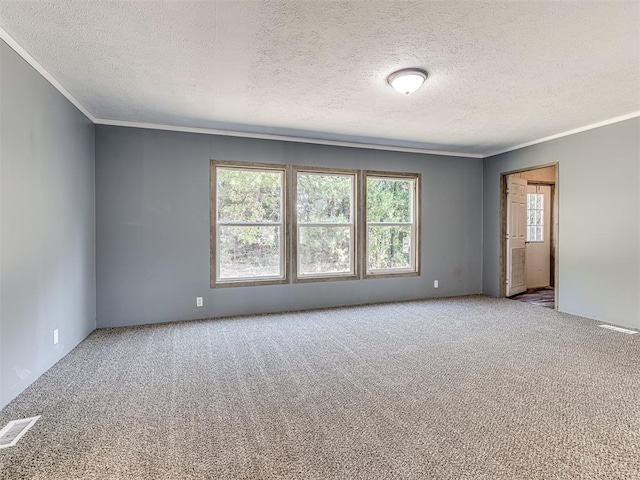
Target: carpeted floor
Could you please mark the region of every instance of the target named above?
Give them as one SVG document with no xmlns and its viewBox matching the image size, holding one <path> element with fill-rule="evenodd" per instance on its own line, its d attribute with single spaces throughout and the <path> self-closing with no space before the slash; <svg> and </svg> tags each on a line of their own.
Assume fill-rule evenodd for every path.
<svg viewBox="0 0 640 480">
<path fill-rule="evenodd" d="M 0 413 L 0 426 L 14 418 L 43 415 L 16 447 L 0 450 L 0 479 L 437 479 L 590 480 L 640 478 L 640 335 L 626 335 L 597 327 L 597 322 L 514 301 L 475 296 L 458 298 L 96 331 Z"/>
</svg>

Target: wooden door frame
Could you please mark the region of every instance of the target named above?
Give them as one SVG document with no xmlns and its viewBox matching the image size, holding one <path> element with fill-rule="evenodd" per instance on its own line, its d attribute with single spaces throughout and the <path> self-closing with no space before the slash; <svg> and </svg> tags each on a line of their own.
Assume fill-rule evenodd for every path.
<svg viewBox="0 0 640 480">
<path fill-rule="evenodd" d="M 556 231 L 551 233 L 555 235 L 556 242 L 554 250 L 554 308 L 558 310 L 559 272 L 559 242 L 560 238 L 559 231 L 559 161 L 547 164 L 524 168 L 506 172 L 501 172 L 500 177 L 500 284 L 500 298 L 506 298 L 506 250 L 507 244 L 506 240 L 507 228 L 507 179 L 509 175 L 540 169 L 555 166 L 555 190 L 551 215 L 554 219 L 552 227 Z"/>
</svg>

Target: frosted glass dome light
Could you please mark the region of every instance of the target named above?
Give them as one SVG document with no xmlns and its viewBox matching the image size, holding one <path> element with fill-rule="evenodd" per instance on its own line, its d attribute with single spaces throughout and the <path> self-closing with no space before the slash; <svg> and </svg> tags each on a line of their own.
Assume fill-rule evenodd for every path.
<svg viewBox="0 0 640 480">
<path fill-rule="evenodd" d="M 408 95 L 414 92 L 421 87 L 427 77 L 427 72 L 423 70 L 411 68 L 397 71 L 389 75 L 387 82 L 398 92 L 402 94 Z"/>
</svg>

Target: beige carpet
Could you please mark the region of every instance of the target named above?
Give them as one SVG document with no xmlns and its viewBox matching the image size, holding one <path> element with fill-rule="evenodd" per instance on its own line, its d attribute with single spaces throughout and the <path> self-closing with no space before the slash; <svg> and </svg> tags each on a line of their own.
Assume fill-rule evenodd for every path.
<svg viewBox="0 0 640 480">
<path fill-rule="evenodd" d="M 449 299 L 97 331 L 0 413 L 0 426 L 13 418 L 43 415 L 16 447 L 0 450 L 0 478 L 5 479 L 384 479 L 640 479 L 640 335 L 627 335 L 599 328 L 597 322 L 514 301 L 475 296 Z"/>
</svg>

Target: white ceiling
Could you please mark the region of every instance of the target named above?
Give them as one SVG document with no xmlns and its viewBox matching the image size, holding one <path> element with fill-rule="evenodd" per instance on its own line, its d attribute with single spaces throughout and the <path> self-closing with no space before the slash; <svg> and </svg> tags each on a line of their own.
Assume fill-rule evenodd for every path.
<svg viewBox="0 0 640 480">
<path fill-rule="evenodd" d="M 640 1 L 555 2 L 362 0 L 358 1 L 288 0 L 270 1 L 22 1 L 0 0 L 0 26 L 98 121 L 130 122 L 370 143 L 484 155 L 552 135 L 640 111 Z M 386 85 L 387 74 L 404 67 L 421 67 L 430 73 L 423 88 L 411 96 L 401 96 Z"/>
</svg>

